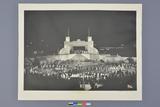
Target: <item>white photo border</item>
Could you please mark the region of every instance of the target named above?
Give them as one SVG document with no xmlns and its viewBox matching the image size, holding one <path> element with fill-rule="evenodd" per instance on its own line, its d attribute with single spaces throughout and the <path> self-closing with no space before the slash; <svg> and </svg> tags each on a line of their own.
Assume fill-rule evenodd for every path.
<svg viewBox="0 0 160 107">
<path fill-rule="evenodd" d="M 112 4 L 92 3 L 51 3 L 47 4 L 25 3 L 21 3 L 19 4 L 18 15 L 18 63 L 18 100 L 134 100 L 132 101 L 138 100 L 142 100 L 142 4 Z M 93 10 L 114 11 L 136 11 L 136 44 L 137 72 L 137 90 L 135 91 L 37 91 L 39 90 L 30 91 L 24 90 L 24 11 L 28 11 L 26 10 L 32 11 L 36 10 L 37 11 L 41 11 L 46 10 L 44 11 L 51 10 Z"/>
</svg>

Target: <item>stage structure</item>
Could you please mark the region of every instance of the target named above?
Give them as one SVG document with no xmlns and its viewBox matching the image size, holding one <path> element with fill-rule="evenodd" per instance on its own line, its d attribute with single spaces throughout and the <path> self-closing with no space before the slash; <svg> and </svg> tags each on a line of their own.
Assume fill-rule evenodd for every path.
<svg viewBox="0 0 160 107">
<path fill-rule="evenodd" d="M 42 62 L 42 63 L 47 61 L 48 62 L 54 62 L 56 60 L 61 60 L 65 61 L 67 60 L 82 61 L 91 60 L 98 61 L 102 60 L 106 62 L 116 62 L 123 61 L 127 59 L 127 57 L 122 57 L 117 54 L 118 55 L 104 54 L 100 54 L 97 48 L 95 48 L 93 39 L 92 38 L 89 28 L 88 31 L 87 40 L 80 40 L 82 39 L 73 40 L 71 41 L 69 29 L 68 28 L 67 34 L 64 41 L 64 46 L 59 50 L 57 54 L 49 55 L 42 57 L 45 59 L 41 59 L 40 57 L 40 62 Z"/>
<path fill-rule="evenodd" d="M 97 60 L 99 59 L 99 55 L 98 48 L 97 50 L 94 46 L 94 41 L 92 40 L 92 36 L 90 35 L 90 31 L 88 28 L 88 37 L 87 41 L 85 41 L 78 39 L 75 41 L 71 41 L 70 39 L 69 28 L 67 34 L 67 35 L 64 42 L 64 47 L 59 51 L 60 59 L 63 60 L 71 59 L 74 60 L 87 60 L 85 59 L 92 60 Z"/>
</svg>

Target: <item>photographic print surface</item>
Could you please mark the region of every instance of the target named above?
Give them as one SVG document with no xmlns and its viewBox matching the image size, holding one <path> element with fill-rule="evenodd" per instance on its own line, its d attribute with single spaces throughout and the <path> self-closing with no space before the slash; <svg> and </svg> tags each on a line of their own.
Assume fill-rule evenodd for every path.
<svg viewBox="0 0 160 107">
<path fill-rule="evenodd" d="M 140 82 L 137 76 L 139 71 L 137 68 L 137 60 L 138 53 L 137 44 L 137 10 L 98 10 L 94 9 L 88 10 L 55 10 L 36 10 L 23 10 L 24 24 L 24 43 L 23 47 L 24 51 L 23 58 L 24 63 L 23 67 L 24 71 L 20 71 L 22 75 L 23 81 L 23 91 L 30 91 L 34 92 L 43 91 L 58 92 L 56 91 L 65 92 L 89 92 L 127 92 L 138 92 L 138 82 Z"/>
</svg>

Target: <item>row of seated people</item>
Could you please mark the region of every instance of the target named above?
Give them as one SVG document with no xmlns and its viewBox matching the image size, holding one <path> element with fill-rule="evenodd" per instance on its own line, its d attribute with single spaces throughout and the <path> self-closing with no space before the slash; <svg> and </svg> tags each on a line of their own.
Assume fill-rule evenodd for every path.
<svg viewBox="0 0 160 107">
<path fill-rule="evenodd" d="M 77 75 L 78 78 L 83 78 L 81 77 L 90 78 L 101 78 L 106 79 L 107 77 L 111 77 L 115 76 L 120 77 L 131 75 L 135 75 L 136 73 L 136 68 L 135 64 L 126 63 L 114 64 L 107 64 L 97 63 L 97 65 L 84 66 L 80 66 L 80 64 L 77 65 L 79 66 L 75 66 L 75 62 L 73 63 L 65 63 L 65 61 L 64 60 L 62 65 L 62 63 L 57 63 L 57 65 L 53 63 L 41 63 L 41 64 L 37 66 L 33 66 L 27 67 L 25 68 L 25 72 L 35 74 L 40 74 L 46 76 L 54 76 L 52 75 L 62 78 L 68 78 L 68 79 Z M 85 76 L 82 75 L 86 74 L 85 75 Z"/>
</svg>

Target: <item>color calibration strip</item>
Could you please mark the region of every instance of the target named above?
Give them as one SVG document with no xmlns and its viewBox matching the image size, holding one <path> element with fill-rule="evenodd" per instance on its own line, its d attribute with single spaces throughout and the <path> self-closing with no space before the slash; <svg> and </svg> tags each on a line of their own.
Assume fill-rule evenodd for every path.
<svg viewBox="0 0 160 107">
<path fill-rule="evenodd" d="M 91 102 L 81 101 L 83 102 L 79 102 L 73 101 L 75 102 L 68 102 L 68 105 L 73 106 L 83 106 L 81 107 L 91 106 L 92 105 Z"/>
</svg>

